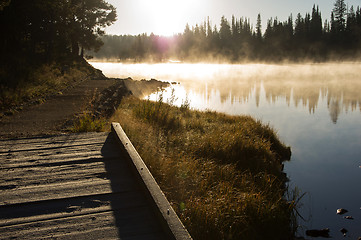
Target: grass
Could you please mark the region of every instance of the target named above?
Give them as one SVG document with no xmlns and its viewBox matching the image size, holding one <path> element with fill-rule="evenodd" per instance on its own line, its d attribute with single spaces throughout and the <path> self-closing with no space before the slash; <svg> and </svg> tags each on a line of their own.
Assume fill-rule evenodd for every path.
<svg viewBox="0 0 361 240">
<path fill-rule="evenodd" d="M 94 70 L 84 61 L 77 60 L 73 59 L 74 60 L 68 60 L 63 63 L 51 63 L 34 66 L 32 69 L 28 70 L 26 74 L 15 79 L 11 79 L 15 76 L 8 76 L 6 72 L 0 69 L 0 77 L 5 79 L 0 80 L 0 113 L 10 114 L 20 109 L 22 104 L 29 102 L 37 103 L 41 103 L 45 101 L 47 96 L 54 94 L 61 94 L 61 91 L 68 87 L 73 85 L 82 80 L 90 76 Z"/>
<path fill-rule="evenodd" d="M 104 128 L 106 123 L 106 119 L 100 118 L 100 119 L 96 117 L 90 112 L 85 111 L 76 119 L 73 125 L 70 129 L 70 131 L 75 133 L 86 132 L 101 132 Z"/>
<path fill-rule="evenodd" d="M 105 117 L 100 116 L 96 116 L 94 113 L 94 103 L 99 100 L 99 94 L 96 89 L 86 100 L 84 105 L 83 108 L 83 113 L 78 116 L 73 123 L 72 128 L 71 126 L 69 130 L 74 133 L 87 132 L 100 132 L 104 129 L 107 122 L 105 118 Z"/>
<path fill-rule="evenodd" d="M 115 114 L 110 120 L 120 122 L 127 134 L 150 169 L 162 189 L 184 223 L 194 239 L 291 239 L 295 230 L 294 214 L 297 200 L 286 201 L 284 197 L 287 190 L 285 184 L 286 178 L 281 171 L 282 161 L 290 159 L 290 149 L 280 142 L 272 128 L 247 116 L 230 116 L 213 112 L 202 112 L 189 110 L 189 104 L 184 104 L 181 109 L 164 103 L 161 95 L 158 101 L 140 100 L 132 97 L 124 99 Z"/>
</svg>

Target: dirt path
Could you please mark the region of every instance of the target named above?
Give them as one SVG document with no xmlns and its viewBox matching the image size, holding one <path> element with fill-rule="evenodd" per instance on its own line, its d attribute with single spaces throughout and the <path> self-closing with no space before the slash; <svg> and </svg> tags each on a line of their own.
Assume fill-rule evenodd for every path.
<svg viewBox="0 0 361 240">
<path fill-rule="evenodd" d="M 127 79 L 114 79 L 86 80 L 60 94 L 50 97 L 42 104 L 30 106 L 25 108 L 21 111 L 11 116 L 6 116 L 0 119 L 0 139 L 39 136 L 61 134 L 68 131 L 71 121 L 75 119 L 76 115 L 81 113 L 86 109 L 95 93 L 100 94 L 99 99 L 94 105 L 96 112 L 100 112 L 109 114 L 109 110 L 113 110 L 120 101 L 123 96 L 130 93 L 137 97 L 142 97 L 150 94 L 160 88 L 167 86 L 167 83 L 161 82 L 153 79 L 148 81 L 136 81 L 129 78 Z"/>
<path fill-rule="evenodd" d="M 50 97 L 45 103 L 28 107 L 17 113 L 12 116 L 6 116 L 0 119 L 0 138 L 8 138 L 25 137 L 41 135 L 46 135 L 59 134 L 65 131 L 66 122 L 74 118 L 75 115 L 81 113 L 85 109 L 87 104 L 93 95 L 95 91 L 99 93 L 113 85 L 120 80 L 110 79 L 104 79 L 102 80 L 86 80 L 60 94 Z"/>
</svg>

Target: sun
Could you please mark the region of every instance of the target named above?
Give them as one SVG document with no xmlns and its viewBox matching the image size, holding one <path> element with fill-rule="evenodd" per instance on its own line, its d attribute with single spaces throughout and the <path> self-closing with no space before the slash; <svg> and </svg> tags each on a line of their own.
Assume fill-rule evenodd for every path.
<svg viewBox="0 0 361 240">
<path fill-rule="evenodd" d="M 147 0 L 143 2 L 143 8 L 147 11 L 149 18 L 145 21 L 148 21 L 147 25 L 148 24 L 154 33 L 160 35 L 169 36 L 183 31 L 187 20 L 187 12 L 192 6 L 192 0 Z"/>
</svg>

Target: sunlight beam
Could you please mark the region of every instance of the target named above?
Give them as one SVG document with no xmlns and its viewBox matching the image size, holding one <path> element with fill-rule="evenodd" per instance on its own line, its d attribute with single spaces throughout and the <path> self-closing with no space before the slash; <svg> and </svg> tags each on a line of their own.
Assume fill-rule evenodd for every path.
<svg viewBox="0 0 361 240">
<path fill-rule="evenodd" d="M 194 1 L 188 0 L 177 1 L 173 0 L 154 0 L 150 1 L 146 0 L 142 2 L 142 8 L 149 13 L 150 17 L 145 21 L 150 21 L 147 23 L 152 25 L 153 32 L 160 35 L 169 36 L 179 32 L 179 29 L 184 29 L 184 19 L 190 9 L 197 7 L 198 4 L 195 4 Z"/>
</svg>

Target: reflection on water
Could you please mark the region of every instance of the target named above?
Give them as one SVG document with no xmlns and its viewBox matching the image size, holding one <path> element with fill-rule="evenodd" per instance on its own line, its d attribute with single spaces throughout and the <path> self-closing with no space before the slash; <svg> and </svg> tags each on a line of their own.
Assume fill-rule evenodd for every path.
<svg viewBox="0 0 361 240">
<path fill-rule="evenodd" d="M 203 109 L 208 108 L 213 109 L 215 105 L 209 106 L 208 102 L 215 103 L 213 98 L 219 98 L 217 105 L 224 105 L 225 110 L 231 108 L 224 103 L 238 103 L 247 102 L 249 98 L 254 97 L 258 107 L 261 91 L 265 91 L 265 100 L 269 103 L 276 103 L 279 98 L 285 98 L 288 105 L 292 102 L 296 108 L 300 105 L 308 108 L 310 113 L 314 113 L 317 109 L 320 99 L 327 100 L 327 107 L 332 121 L 336 123 L 340 114 L 356 110 L 361 111 L 361 96 L 360 92 L 361 86 L 360 72 L 361 64 L 352 63 L 340 64 L 278 65 L 254 64 L 238 65 L 216 64 L 129 64 L 92 62 L 94 66 L 101 69 L 108 77 L 131 77 L 135 79 L 154 78 L 165 81 L 181 83 L 181 88 L 175 88 L 181 94 L 187 93 L 192 96 L 191 106 Z"/>
<path fill-rule="evenodd" d="M 155 78 L 161 80 L 180 83 L 171 85 L 177 98 L 176 104 L 180 106 L 187 98 L 192 108 L 204 110 L 208 109 L 236 115 L 241 114 L 249 114 L 274 127 L 283 141 L 292 147 L 292 160 L 285 166 L 292 188 L 296 186 L 302 191 L 307 193 L 302 202 L 304 206 L 299 210 L 306 221 L 300 221 L 300 234 L 304 235 L 305 229 L 315 229 L 330 228 L 332 238 L 337 239 L 344 237 L 338 230 L 345 228 L 349 231 L 348 237 L 355 239 L 361 236 L 361 193 L 360 189 L 361 177 L 361 112 L 361 64 L 353 63 L 281 65 L 251 64 L 244 65 L 192 64 L 131 64 L 109 63 L 91 63 L 96 67 L 101 69 L 108 77 L 131 77 L 135 79 L 146 79 Z M 348 220 L 336 214 L 336 208 L 345 208 L 349 210 L 348 214 L 353 216 L 354 220 Z M 171 90 L 167 89 L 163 96 L 171 95 Z M 149 97 L 155 99 L 156 93 Z"/>
</svg>

